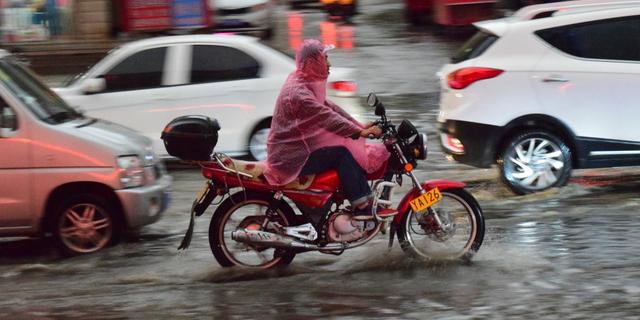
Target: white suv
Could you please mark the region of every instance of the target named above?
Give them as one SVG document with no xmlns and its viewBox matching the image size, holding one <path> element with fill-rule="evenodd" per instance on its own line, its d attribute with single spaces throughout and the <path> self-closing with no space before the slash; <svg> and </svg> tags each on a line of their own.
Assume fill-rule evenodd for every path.
<svg viewBox="0 0 640 320">
<path fill-rule="evenodd" d="M 516 193 L 524 194 L 566 184 L 572 169 L 640 165 L 640 109 L 637 105 L 640 99 L 640 6 L 631 5 L 623 9 L 605 9 L 556 12 L 553 16 L 539 19 L 518 19 L 514 17 L 477 23 L 478 31 L 440 71 L 442 91 L 438 119 L 443 149 L 457 161 L 480 167 L 488 167 L 497 162 L 500 168 L 503 181 Z"/>
</svg>

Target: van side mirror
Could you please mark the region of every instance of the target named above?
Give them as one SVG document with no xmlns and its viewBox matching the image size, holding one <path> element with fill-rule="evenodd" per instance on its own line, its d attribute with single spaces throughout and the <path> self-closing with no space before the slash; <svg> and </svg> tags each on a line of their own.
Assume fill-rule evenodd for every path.
<svg viewBox="0 0 640 320">
<path fill-rule="evenodd" d="M 18 126 L 17 118 L 13 110 L 8 107 L 4 106 L 0 106 L 0 138 L 5 138 L 14 136 Z"/>
<path fill-rule="evenodd" d="M 104 78 L 90 78 L 92 79 L 87 79 L 82 83 L 81 88 L 82 92 L 86 94 L 91 94 L 103 92 L 106 88 L 106 82 Z"/>
</svg>

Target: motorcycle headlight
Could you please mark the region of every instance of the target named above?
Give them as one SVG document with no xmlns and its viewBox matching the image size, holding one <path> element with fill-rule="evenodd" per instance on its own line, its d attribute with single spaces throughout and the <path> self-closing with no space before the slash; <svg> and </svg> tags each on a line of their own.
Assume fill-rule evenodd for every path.
<svg viewBox="0 0 640 320">
<path fill-rule="evenodd" d="M 408 148 L 412 156 L 416 159 L 421 160 L 425 160 L 427 156 L 427 151 L 426 146 L 427 136 L 423 133 L 421 133 L 416 135 L 415 139 L 408 145 Z"/>
<path fill-rule="evenodd" d="M 123 188 L 128 188 L 139 187 L 144 185 L 146 181 L 145 176 L 145 170 L 143 164 L 141 160 L 138 156 L 120 156 L 117 160 L 117 164 L 120 170 L 120 181 Z"/>
</svg>

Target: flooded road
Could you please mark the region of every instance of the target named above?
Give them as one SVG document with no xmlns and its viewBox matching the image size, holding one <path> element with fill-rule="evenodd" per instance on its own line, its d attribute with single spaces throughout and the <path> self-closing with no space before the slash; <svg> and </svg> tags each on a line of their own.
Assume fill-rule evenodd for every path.
<svg viewBox="0 0 640 320">
<path fill-rule="evenodd" d="M 175 204 L 162 221 L 144 230 L 137 239 L 90 256 L 63 260 L 56 259 L 47 251 L 1 258 L 0 277 L 4 298 L 0 303 L 0 318 L 37 319 L 161 319 L 193 317 L 198 318 L 267 318 L 290 319 L 332 316 L 354 318 L 395 318 L 512 319 L 517 318 L 566 319 L 596 319 L 600 318 L 637 319 L 640 297 L 640 261 L 637 256 L 640 235 L 639 200 L 640 180 L 607 187 L 586 187 L 574 184 L 562 189 L 525 197 L 509 196 L 493 183 L 472 186 L 471 191 L 479 198 L 487 216 L 487 229 L 484 244 L 472 263 L 432 263 L 407 260 L 397 244 L 388 252 L 385 237 L 380 236 L 364 247 L 349 251 L 338 257 L 312 253 L 299 255 L 288 269 L 270 272 L 219 268 L 208 247 L 207 230 L 211 210 L 197 221 L 194 243 L 185 253 L 176 250 L 188 221 L 188 203 L 199 188 L 198 173 L 190 170 L 172 172 L 177 181 Z M 12 247 L 34 252 L 36 247 L 47 246 L 45 241 L 26 240 L 0 247 L 4 254 Z"/>
<path fill-rule="evenodd" d="M 437 84 L 434 74 L 459 42 L 428 28 L 413 30 L 403 23 L 401 3 L 386 4 L 382 1 L 363 1 L 362 11 L 352 28 L 352 47 L 345 44 L 330 55 L 333 65 L 358 68 L 359 93 L 380 92 L 391 119 L 410 118 L 429 138 L 429 159 L 421 163 L 417 174 L 420 179 L 451 178 L 466 181 L 485 212 L 487 229 L 483 245 L 471 264 L 412 261 L 406 258 L 397 243 L 388 252 L 386 236 L 380 236 L 367 245 L 336 256 L 308 253 L 297 256 L 290 268 L 269 272 L 219 268 L 208 246 L 207 230 L 213 208 L 196 221 L 194 240 L 188 251 L 178 252 L 177 248 L 187 227 L 190 204 L 204 182 L 198 170 L 173 165 L 171 173 L 175 179 L 172 205 L 161 220 L 122 244 L 89 256 L 59 260 L 47 240 L 1 240 L 0 245 L 0 319 L 257 319 L 358 318 L 420 319 L 636 319 L 640 316 L 640 217 L 640 170 L 631 168 L 586 171 L 577 173 L 568 187 L 522 197 L 514 196 L 496 182 L 494 169 L 479 170 L 447 161 L 439 150 L 435 129 L 437 102 Z M 305 18 L 302 31 L 305 36 L 322 36 L 323 14 L 310 8 L 294 13 L 282 7 L 279 27 L 284 28 L 291 14 L 299 14 Z M 274 44 L 285 50 L 292 42 L 290 34 L 273 39 Z"/>
</svg>

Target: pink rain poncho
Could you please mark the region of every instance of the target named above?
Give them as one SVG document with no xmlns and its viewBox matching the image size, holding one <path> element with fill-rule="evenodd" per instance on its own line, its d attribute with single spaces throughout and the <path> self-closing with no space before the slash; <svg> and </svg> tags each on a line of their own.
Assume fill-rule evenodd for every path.
<svg viewBox="0 0 640 320">
<path fill-rule="evenodd" d="M 289 75 L 277 100 L 267 144 L 268 155 L 264 175 L 271 185 L 281 186 L 293 181 L 298 175 L 312 152 L 323 147 L 334 146 L 345 146 L 364 170 L 368 173 L 378 171 L 390 155 L 382 144 L 366 144 L 366 139 L 362 138 L 354 139 L 350 137 L 358 137 L 364 126 L 334 103 L 326 99 L 326 85 L 329 72 L 325 55 L 326 47 L 318 40 L 309 39 L 304 41 L 296 56 L 296 70 Z"/>
</svg>

